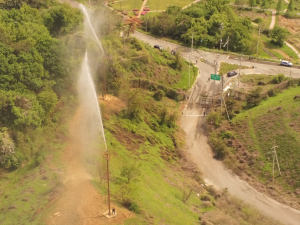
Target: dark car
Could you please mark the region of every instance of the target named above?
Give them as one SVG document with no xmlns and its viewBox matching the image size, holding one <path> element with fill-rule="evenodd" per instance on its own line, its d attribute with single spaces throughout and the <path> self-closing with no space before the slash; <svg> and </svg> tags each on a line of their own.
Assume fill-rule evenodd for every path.
<svg viewBox="0 0 300 225">
<path fill-rule="evenodd" d="M 160 50 L 164 50 L 163 49 L 160 45 L 154 45 L 154 48 L 156 48 Z"/>
<path fill-rule="evenodd" d="M 231 71 L 227 73 L 227 77 L 231 77 L 236 75 L 238 73 L 235 71 Z"/>
</svg>

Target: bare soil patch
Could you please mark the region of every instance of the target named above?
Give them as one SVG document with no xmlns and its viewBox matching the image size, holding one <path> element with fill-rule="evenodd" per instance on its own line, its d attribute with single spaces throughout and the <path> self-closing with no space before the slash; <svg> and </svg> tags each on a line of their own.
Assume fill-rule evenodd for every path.
<svg viewBox="0 0 300 225">
<path fill-rule="evenodd" d="M 134 213 L 119 207 L 112 202 L 111 206 L 116 208 L 117 216 L 113 218 L 108 219 L 102 215 L 108 208 L 106 203 L 107 199 L 99 194 L 91 183 L 92 176 L 86 172 L 86 171 L 81 160 L 81 153 L 82 149 L 85 149 L 81 140 L 81 132 L 80 128 L 84 114 L 83 109 L 79 108 L 70 122 L 69 129 L 70 139 L 62 155 L 62 159 L 63 163 L 66 167 L 66 171 L 63 175 L 63 182 L 64 190 L 57 197 L 54 201 L 53 209 L 49 217 L 46 222 L 46 224 L 52 225 L 75 225 L 113 224 L 123 224 L 126 219 L 134 216 Z"/>
<path fill-rule="evenodd" d="M 290 19 L 286 18 L 283 16 L 279 15 L 278 18 L 277 22 L 279 26 L 287 28 L 292 34 L 298 33 L 300 30 L 300 20 L 298 19 Z"/>
</svg>

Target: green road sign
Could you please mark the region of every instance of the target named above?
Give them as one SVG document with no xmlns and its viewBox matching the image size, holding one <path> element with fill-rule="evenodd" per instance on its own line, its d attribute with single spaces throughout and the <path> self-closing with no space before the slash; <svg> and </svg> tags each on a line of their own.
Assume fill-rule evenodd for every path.
<svg viewBox="0 0 300 225">
<path fill-rule="evenodd" d="M 220 75 L 212 74 L 211 73 L 211 78 L 212 80 L 216 80 L 220 81 Z"/>
</svg>

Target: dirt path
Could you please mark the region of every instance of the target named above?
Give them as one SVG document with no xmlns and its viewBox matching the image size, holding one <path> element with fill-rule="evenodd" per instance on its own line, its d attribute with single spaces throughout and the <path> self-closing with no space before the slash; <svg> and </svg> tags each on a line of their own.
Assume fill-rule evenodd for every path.
<svg viewBox="0 0 300 225">
<path fill-rule="evenodd" d="M 200 0 L 196 0 L 191 3 L 183 7 L 182 9 L 184 9 L 190 6 L 195 3 L 202 1 Z"/>
<path fill-rule="evenodd" d="M 116 208 L 117 216 L 111 219 L 108 219 L 102 215 L 107 209 L 106 196 L 101 196 L 95 189 L 91 182 L 92 176 L 88 173 L 83 165 L 82 154 L 83 152 L 89 144 L 82 139 L 82 126 L 84 122 L 84 112 L 82 109 L 78 109 L 69 124 L 69 130 L 70 138 L 66 147 L 62 155 L 62 162 L 66 167 L 66 171 L 63 177 L 63 184 L 65 188 L 54 204 L 50 217 L 48 219 L 46 224 L 51 225 L 72 225 L 119 224 L 123 224 L 124 220 L 133 216 L 132 213 L 118 207 L 114 204 L 111 205 Z"/>
<path fill-rule="evenodd" d="M 142 12 L 146 5 L 147 1 L 148 0 L 144 0 L 144 1 L 140 9 L 139 13 L 137 17 L 140 18 Z"/>
<path fill-rule="evenodd" d="M 272 19 L 270 24 L 269 29 L 273 29 L 275 25 L 276 19 L 276 12 L 274 9 L 272 12 Z"/>
<path fill-rule="evenodd" d="M 294 51 L 299 58 L 300 58 L 300 54 L 295 47 L 288 43 L 289 42 L 283 42 Z"/>
</svg>

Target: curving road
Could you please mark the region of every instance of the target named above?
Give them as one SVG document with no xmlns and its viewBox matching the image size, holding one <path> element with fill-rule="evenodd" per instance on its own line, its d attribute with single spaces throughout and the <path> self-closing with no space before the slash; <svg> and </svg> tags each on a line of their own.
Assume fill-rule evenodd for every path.
<svg viewBox="0 0 300 225">
<path fill-rule="evenodd" d="M 233 195 L 252 205 L 267 215 L 287 225 L 300 225 L 300 211 L 280 203 L 259 192 L 238 177 L 230 171 L 224 167 L 223 163 L 214 159 L 211 148 L 208 143 L 203 126 L 204 122 L 203 114 L 205 111 L 197 102 L 200 94 L 204 92 L 212 95 L 220 90 L 220 84 L 208 80 L 211 74 L 216 72 L 215 60 L 238 64 L 237 59 L 227 59 L 227 55 L 221 55 L 204 51 L 194 50 L 192 56 L 192 61 L 202 58 L 206 59 L 205 63 L 199 61 L 196 65 L 200 68 L 201 72 L 197 78 L 191 90 L 188 103 L 183 113 L 181 124 L 186 133 L 186 140 L 188 152 L 193 160 L 203 172 L 206 182 L 220 188 L 228 188 L 228 191 Z M 278 66 L 255 63 L 248 61 L 241 64 L 246 65 L 253 65 L 257 68 L 251 69 L 250 73 L 260 73 L 273 74 L 284 73 L 289 76 L 292 70 L 292 77 L 300 77 L 300 69 L 282 67 Z M 183 47 L 173 43 L 171 43 L 136 32 L 133 36 L 151 45 L 158 44 L 165 48 L 180 50 L 183 57 L 188 60 L 190 56 L 190 48 Z"/>
</svg>

